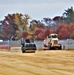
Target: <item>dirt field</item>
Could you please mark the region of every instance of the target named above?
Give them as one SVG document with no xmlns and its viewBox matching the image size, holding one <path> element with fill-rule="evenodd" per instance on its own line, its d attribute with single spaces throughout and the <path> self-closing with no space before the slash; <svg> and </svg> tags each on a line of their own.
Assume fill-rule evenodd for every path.
<svg viewBox="0 0 74 75">
<path fill-rule="evenodd" d="M 21 51 L 19 52 L 10 52 L 0 51 L 0 75 L 74 75 L 74 50 L 69 51 L 71 50 L 66 51 L 68 50 L 54 50 L 56 51 L 52 50 L 50 51 L 46 50 L 48 51 L 36 51 L 36 53 L 22 53 Z"/>
</svg>

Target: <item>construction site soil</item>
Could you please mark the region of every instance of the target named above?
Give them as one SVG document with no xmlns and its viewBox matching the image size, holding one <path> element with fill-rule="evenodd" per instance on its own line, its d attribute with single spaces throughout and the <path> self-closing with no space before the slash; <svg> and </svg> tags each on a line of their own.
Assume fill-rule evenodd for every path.
<svg viewBox="0 0 74 75">
<path fill-rule="evenodd" d="M 20 51 L 15 51 L 15 48 L 14 50 L 13 48 L 14 51 L 0 51 L 0 75 L 74 75 L 74 50 L 48 50 L 42 51 L 44 50 L 38 50 L 34 53 L 23 53 Z"/>
</svg>

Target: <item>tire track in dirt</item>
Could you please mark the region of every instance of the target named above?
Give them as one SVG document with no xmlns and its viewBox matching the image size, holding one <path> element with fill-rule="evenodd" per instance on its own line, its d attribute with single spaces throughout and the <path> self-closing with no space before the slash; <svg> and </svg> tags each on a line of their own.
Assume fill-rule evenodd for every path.
<svg viewBox="0 0 74 75">
<path fill-rule="evenodd" d="M 74 57 L 74 52 L 72 51 L 73 52 L 69 51 L 71 52 L 67 51 L 41 51 L 43 52 L 30 53 L 26 53 L 22 54 L 21 52 L 16 53 L 15 51 L 14 53 L 10 52 L 0 53 L 0 75 L 9 75 L 13 74 L 18 75 L 74 75 L 74 59 L 73 61 Z"/>
</svg>

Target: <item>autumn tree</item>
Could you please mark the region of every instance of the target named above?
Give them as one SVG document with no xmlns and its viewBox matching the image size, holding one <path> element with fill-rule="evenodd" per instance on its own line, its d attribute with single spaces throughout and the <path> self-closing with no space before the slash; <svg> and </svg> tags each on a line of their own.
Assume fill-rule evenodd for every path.
<svg viewBox="0 0 74 75">
<path fill-rule="evenodd" d="M 74 39 L 74 31 L 73 31 L 70 36 L 71 39 Z"/>
<path fill-rule="evenodd" d="M 60 39 L 68 39 L 70 37 L 70 33 L 67 29 L 63 28 L 62 28 L 59 33 L 58 36 Z"/>
<path fill-rule="evenodd" d="M 34 32 L 36 28 L 40 29 L 44 29 L 45 25 L 44 27 L 44 23 L 43 25 L 38 19 L 38 21 L 36 20 L 32 20 L 30 23 L 30 27 L 29 27 L 31 32 L 34 33 Z"/>
<path fill-rule="evenodd" d="M 15 24 L 17 24 L 19 28 L 19 29 L 22 33 L 22 31 L 27 31 L 27 27 L 29 22 L 28 21 L 30 18 L 31 17 L 27 14 L 23 15 L 23 14 L 16 13 L 15 15 L 14 22 L 15 20 Z"/>
<path fill-rule="evenodd" d="M 69 36 L 68 25 L 64 24 L 59 24 L 55 32 L 58 34 L 59 39 L 65 39 L 69 38 Z"/>
<path fill-rule="evenodd" d="M 45 37 L 46 37 L 50 34 L 50 30 L 45 30 L 44 33 Z"/>
<path fill-rule="evenodd" d="M 69 26 L 70 38 L 70 39 L 74 39 L 74 23 L 70 23 Z"/>
<path fill-rule="evenodd" d="M 17 31 L 18 36 L 19 35 L 23 32 L 26 31 L 24 32 L 28 32 L 28 28 L 29 22 L 28 21 L 30 18 L 31 17 L 27 14 L 23 15 L 23 14 L 16 13 L 15 15 L 14 22 L 15 20 L 15 24 L 17 24 L 19 29 L 19 31 Z"/>
<path fill-rule="evenodd" d="M 26 31 L 28 31 L 28 26 L 27 28 L 29 17 L 30 19 L 29 15 L 26 14 L 24 15 L 17 13 L 15 14 L 7 14 L 9 15 L 5 16 L 5 19 L 1 21 L 3 26 L 3 32 L 5 36 L 8 32 L 8 36 L 6 37 L 12 38 L 10 37 L 15 37 L 17 40 L 20 36 L 21 32 Z M 8 29 L 7 30 L 7 28 L 8 28 Z"/>
<path fill-rule="evenodd" d="M 13 15 L 9 14 L 6 16 L 5 15 L 5 19 L 1 21 L 3 28 L 2 26 L 2 31 L 5 38 L 7 37 L 7 39 L 11 39 L 12 35 L 14 37 L 16 34 L 16 30 L 18 30 L 18 27 L 15 23 L 13 19 Z"/>
<path fill-rule="evenodd" d="M 20 38 L 24 37 L 22 38 L 26 39 L 28 35 L 28 32 L 25 32 L 25 31 L 21 33 Z"/>
<path fill-rule="evenodd" d="M 35 29 L 35 25 L 39 23 L 38 22 L 37 20 L 34 20 L 30 21 L 30 27 L 29 25 L 30 30 L 29 31 L 33 33 Z"/>
<path fill-rule="evenodd" d="M 74 30 L 74 23 L 70 23 L 69 26 L 69 31 L 72 33 Z"/>
</svg>

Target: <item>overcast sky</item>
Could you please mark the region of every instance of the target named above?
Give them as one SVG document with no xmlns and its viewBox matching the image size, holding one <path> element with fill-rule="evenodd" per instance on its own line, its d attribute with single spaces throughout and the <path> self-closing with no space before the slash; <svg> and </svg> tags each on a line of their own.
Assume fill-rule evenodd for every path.
<svg viewBox="0 0 74 75">
<path fill-rule="evenodd" d="M 27 14 L 32 18 L 30 19 L 34 19 L 38 20 L 39 18 L 39 20 L 44 18 L 48 18 L 47 17 L 52 19 L 53 17 L 57 16 L 61 16 L 63 14 L 64 10 L 71 7 L 72 5 L 74 9 L 74 0 L 0 0 L 0 20 L 3 20 L 5 15 L 6 17 L 8 13 L 9 14 L 12 14 L 18 12 L 18 13 Z"/>
</svg>

